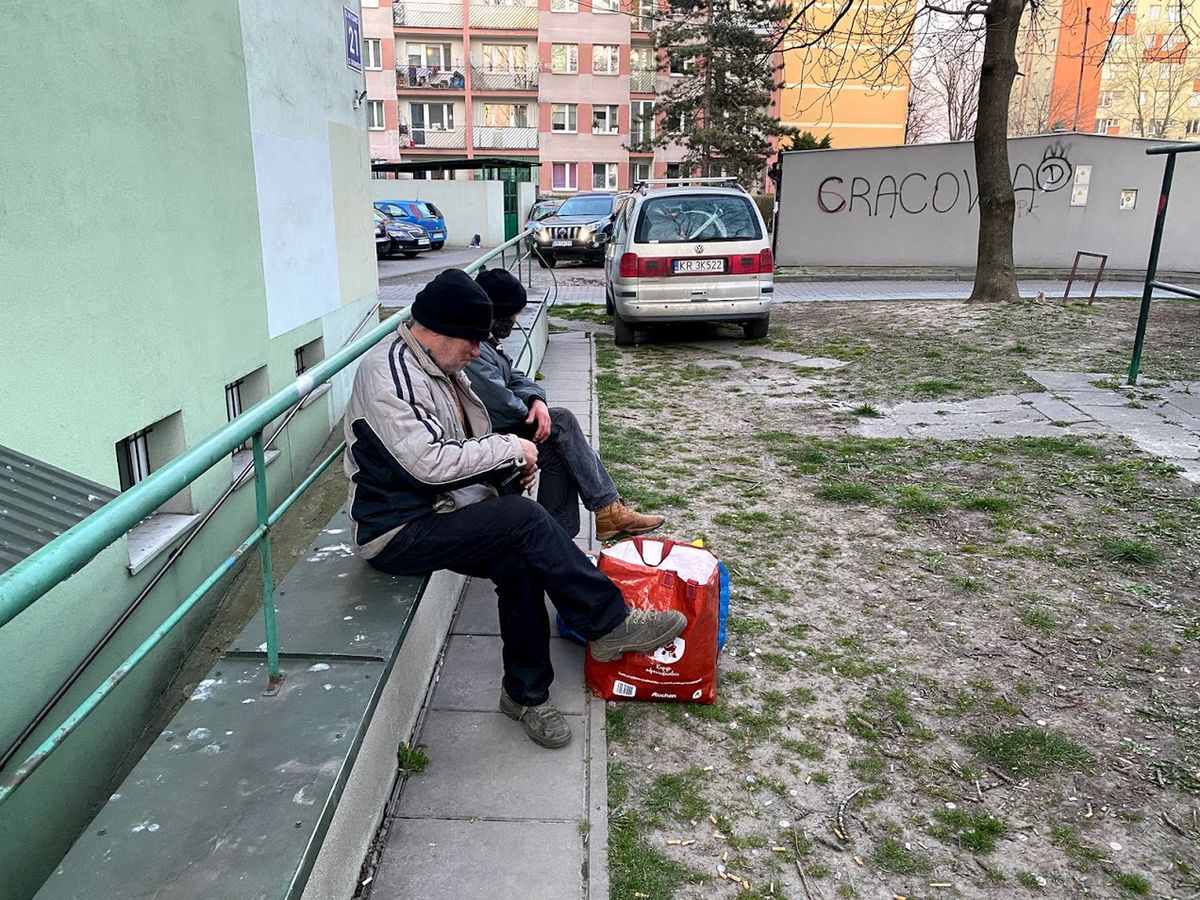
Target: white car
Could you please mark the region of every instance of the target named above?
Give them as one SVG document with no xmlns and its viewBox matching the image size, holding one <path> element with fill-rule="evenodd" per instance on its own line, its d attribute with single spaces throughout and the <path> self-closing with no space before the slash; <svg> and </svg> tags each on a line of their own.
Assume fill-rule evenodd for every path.
<svg viewBox="0 0 1200 900">
<path fill-rule="evenodd" d="M 606 250 L 605 271 L 606 307 L 614 319 L 615 342 L 621 346 L 635 343 L 635 328 L 682 322 L 739 322 L 747 339 L 766 336 L 773 299 L 773 257 L 766 225 L 753 199 L 739 187 L 729 187 L 729 179 L 715 179 L 720 183 L 708 187 L 693 179 L 689 185 L 654 189 L 650 183 L 642 183 L 618 215 Z"/>
</svg>

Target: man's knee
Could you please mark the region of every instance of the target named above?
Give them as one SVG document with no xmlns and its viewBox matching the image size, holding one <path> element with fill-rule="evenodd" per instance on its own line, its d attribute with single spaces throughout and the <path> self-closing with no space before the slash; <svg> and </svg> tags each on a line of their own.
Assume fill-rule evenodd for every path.
<svg viewBox="0 0 1200 900">
<path fill-rule="evenodd" d="M 549 410 L 551 418 L 552 427 L 561 431 L 581 431 L 580 426 L 574 413 L 569 409 L 561 407 L 554 407 Z"/>
<path fill-rule="evenodd" d="M 544 520 L 551 520 L 544 508 L 528 495 L 523 493 L 498 497 L 492 501 L 498 527 L 513 531 L 522 527 L 535 527 Z"/>
</svg>

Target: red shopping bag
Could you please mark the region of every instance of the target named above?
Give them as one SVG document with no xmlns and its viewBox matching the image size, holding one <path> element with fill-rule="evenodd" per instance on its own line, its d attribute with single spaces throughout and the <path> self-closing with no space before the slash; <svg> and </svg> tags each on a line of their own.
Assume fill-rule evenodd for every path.
<svg viewBox="0 0 1200 900">
<path fill-rule="evenodd" d="M 630 653 L 612 662 L 599 662 L 588 652 L 585 664 L 586 681 L 593 694 L 604 699 L 713 703 L 715 699 L 720 597 L 719 564 L 717 558 L 706 549 L 668 540 L 634 537 L 602 550 L 597 566 L 618 586 L 630 608 L 679 610 L 687 617 L 687 626 L 674 643 L 648 654 Z"/>
</svg>

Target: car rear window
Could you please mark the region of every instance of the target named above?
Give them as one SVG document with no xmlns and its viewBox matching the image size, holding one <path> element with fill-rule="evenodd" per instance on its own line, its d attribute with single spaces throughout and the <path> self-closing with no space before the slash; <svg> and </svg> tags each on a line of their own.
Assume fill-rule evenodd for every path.
<svg viewBox="0 0 1200 900">
<path fill-rule="evenodd" d="M 571 198 L 564 202 L 557 212 L 558 216 L 606 216 L 612 213 L 615 198 L 610 196 L 602 197 L 579 197 Z"/>
<path fill-rule="evenodd" d="M 748 198 L 737 195 L 679 195 L 650 198 L 642 205 L 635 233 L 635 243 L 678 243 L 701 240 L 706 241 L 736 241 L 761 239 L 762 232 L 755 209 Z"/>
<path fill-rule="evenodd" d="M 419 201 L 414 203 L 414 205 L 422 216 L 433 218 L 437 218 L 441 216 L 434 207 L 430 203 Z"/>
</svg>

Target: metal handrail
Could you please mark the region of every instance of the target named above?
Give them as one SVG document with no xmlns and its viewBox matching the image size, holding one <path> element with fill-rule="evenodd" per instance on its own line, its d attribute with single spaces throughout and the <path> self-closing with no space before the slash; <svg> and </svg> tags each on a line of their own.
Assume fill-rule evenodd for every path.
<svg viewBox="0 0 1200 900">
<path fill-rule="evenodd" d="M 0 770 L 4 769 L 22 746 L 42 724 L 61 700 L 161 581 L 234 493 L 248 482 L 254 471 L 254 464 L 252 459 L 241 470 L 216 501 L 187 532 L 156 572 L 105 631 L 33 717 L 0 755 Z M 301 401 L 293 405 L 265 443 L 269 447 L 287 428 L 296 415 L 305 404 Z M 358 337 L 372 317 L 378 318 L 380 303 L 375 303 L 343 343 L 342 348 Z"/>
<path fill-rule="evenodd" d="M 297 378 L 291 384 L 246 411 L 4 573 L 0 574 L 0 626 L 9 623 L 46 593 L 84 567 L 103 550 L 214 465 L 223 460 L 247 440 L 252 441 L 258 526 L 67 718 L 22 763 L 0 786 L 1 805 L 36 769 L 237 563 L 251 547 L 258 545 L 262 564 L 263 599 L 270 693 L 282 681 L 275 621 L 273 572 L 271 566 L 270 529 L 294 502 L 344 451 L 344 441 L 272 512 L 268 507 L 263 431 L 276 419 L 395 331 L 402 318 L 399 312 Z M 468 275 L 477 271 L 489 261 L 516 246 L 519 266 L 520 246 L 529 233 L 522 232 L 464 267 Z"/>
</svg>

